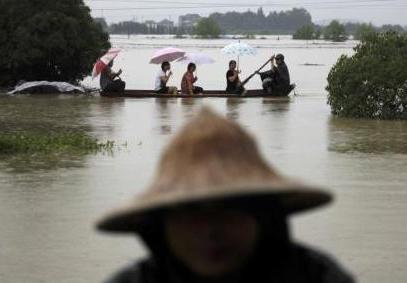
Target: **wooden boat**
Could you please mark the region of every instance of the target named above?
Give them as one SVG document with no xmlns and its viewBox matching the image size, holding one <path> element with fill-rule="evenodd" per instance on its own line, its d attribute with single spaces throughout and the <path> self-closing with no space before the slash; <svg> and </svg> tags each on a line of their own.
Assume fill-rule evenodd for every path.
<svg viewBox="0 0 407 283">
<path fill-rule="evenodd" d="M 275 96 L 266 94 L 263 90 L 247 90 L 243 95 L 226 93 L 224 90 L 207 90 L 202 94 L 190 95 L 178 93 L 177 95 L 169 94 L 158 94 L 150 90 L 126 90 L 121 93 L 111 93 L 101 92 L 100 95 L 104 97 L 116 97 L 139 98 L 256 98 L 263 97 L 281 99 L 287 99 L 289 93 L 283 96 Z"/>
</svg>

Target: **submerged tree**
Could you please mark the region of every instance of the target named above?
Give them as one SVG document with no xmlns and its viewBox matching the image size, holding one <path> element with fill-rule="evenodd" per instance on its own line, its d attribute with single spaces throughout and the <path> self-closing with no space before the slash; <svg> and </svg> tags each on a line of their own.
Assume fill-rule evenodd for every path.
<svg viewBox="0 0 407 283">
<path fill-rule="evenodd" d="M 375 27 L 371 24 L 360 24 L 357 28 L 354 37 L 355 39 L 360 40 L 366 39 L 371 36 L 375 34 L 377 32 Z"/>
<path fill-rule="evenodd" d="M 202 18 L 198 23 L 194 30 L 194 34 L 202 38 L 217 38 L 221 35 L 221 30 L 219 26 L 215 20 L 211 18 Z"/>
<path fill-rule="evenodd" d="M 388 33 L 373 34 L 363 39 L 361 43 L 355 48 L 355 54 L 350 57 L 343 55 L 329 73 L 327 89 L 329 93 L 328 99 L 328 103 L 331 107 L 333 114 L 346 117 L 380 119 L 407 119 L 407 68 L 404 66 L 407 61 L 407 35 L 398 34 L 394 32 L 386 32 Z"/>
<path fill-rule="evenodd" d="M 340 23 L 336 20 L 333 20 L 324 30 L 324 39 L 333 41 L 338 42 L 344 41 L 348 39 L 348 36 L 345 29 L 345 26 Z"/>
<path fill-rule="evenodd" d="M 300 40 L 306 40 L 319 39 L 320 35 L 320 31 L 316 29 L 315 28 L 313 25 L 305 25 L 296 31 L 293 35 L 293 39 Z"/>
<path fill-rule="evenodd" d="M 0 21 L 0 53 L 7 56 L 0 56 L 0 86 L 10 86 L 21 80 L 44 80 L 77 82 L 89 74 L 96 59 L 106 50 L 110 47 L 108 35 L 103 30 L 100 24 L 96 23 L 90 16 L 90 9 L 80 0 L 1 0 L 0 5 L 1 14 Z"/>
</svg>

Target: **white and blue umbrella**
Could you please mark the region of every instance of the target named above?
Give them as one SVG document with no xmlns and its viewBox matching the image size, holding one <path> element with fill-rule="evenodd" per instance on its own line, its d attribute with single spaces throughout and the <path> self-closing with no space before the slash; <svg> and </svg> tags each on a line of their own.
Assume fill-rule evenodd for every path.
<svg viewBox="0 0 407 283">
<path fill-rule="evenodd" d="M 229 55 L 234 55 L 238 57 L 238 65 L 239 67 L 240 56 L 255 55 L 257 54 L 257 50 L 253 47 L 246 43 L 243 43 L 239 41 L 240 42 L 230 44 L 226 46 L 222 49 L 222 52 Z"/>
</svg>

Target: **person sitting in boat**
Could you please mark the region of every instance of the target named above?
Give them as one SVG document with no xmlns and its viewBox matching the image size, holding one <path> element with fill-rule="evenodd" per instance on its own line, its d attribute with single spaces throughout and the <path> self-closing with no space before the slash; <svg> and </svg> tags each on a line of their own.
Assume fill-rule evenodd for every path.
<svg viewBox="0 0 407 283">
<path fill-rule="evenodd" d="M 189 63 L 187 69 L 187 71 L 183 76 L 181 83 L 181 89 L 183 94 L 191 95 L 196 94 L 202 94 L 203 92 L 203 88 L 194 85 L 195 83 L 198 79 L 199 78 L 194 75 L 194 73 L 196 70 L 196 65 L 193 63 Z"/>
<path fill-rule="evenodd" d="M 284 60 L 285 59 L 283 54 L 279 54 L 276 56 L 272 55 L 271 62 L 271 66 L 272 64 L 271 70 L 261 73 L 259 73 L 261 77 L 263 84 L 263 89 L 267 94 L 279 96 L 283 96 L 288 94 L 294 87 L 294 85 L 290 85 L 290 77 L 288 68 Z M 273 63 L 275 59 L 275 64 Z"/>
<path fill-rule="evenodd" d="M 104 92 L 110 92 L 108 93 L 117 92 L 122 92 L 125 90 L 126 84 L 119 76 L 123 73 L 122 72 L 121 68 L 118 72 L 113 72 L 112 68 L 114 64 L 112 60 L 101 73 L 100 80 L 100 85 L 103 93 Z"/>
<path fill-rule="evenodd" d="M 173 87 L 173 86 L 169 87 L 168 88 L 167 83 L 172 76 L 173 74 L 171 70 L 171 66 L 169 62 L 163 62 L 161 66 L 161 70 L 157 73 L 155 81 L 155 92 L 159 94 L 177 94 L 177 87 Z"/>
<path fill-rule="evenodd" d="M 230 94 L 241 94 L 244 90 L 244 89 L 241 84 L 241 81 L 239 77 L 240 72 L 241 71 L 236 69 L 237 65 L 236 61 L 232 59 L 229 63 L 229 69 L 226 74 L 227 85 L 226 92 Z"/>
</svg>

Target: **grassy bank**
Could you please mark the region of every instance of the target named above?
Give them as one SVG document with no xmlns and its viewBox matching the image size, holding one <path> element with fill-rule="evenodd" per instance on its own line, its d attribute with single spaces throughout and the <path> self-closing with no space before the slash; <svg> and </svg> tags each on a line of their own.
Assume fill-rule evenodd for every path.
<svg viewBox="0 0 407 283">
<path fill-rule="evenodd" d="M 21 132 L 19 133 L 0 133 L 0 154 L 4 154 L 8 155 L 12 154 L 29 153 L 50 153 L 57 152 L 90 153 L 111 151 L 115 145 L 113 141 L 102 142 L 82 132 L 49 133 Z"/>
</svg>

